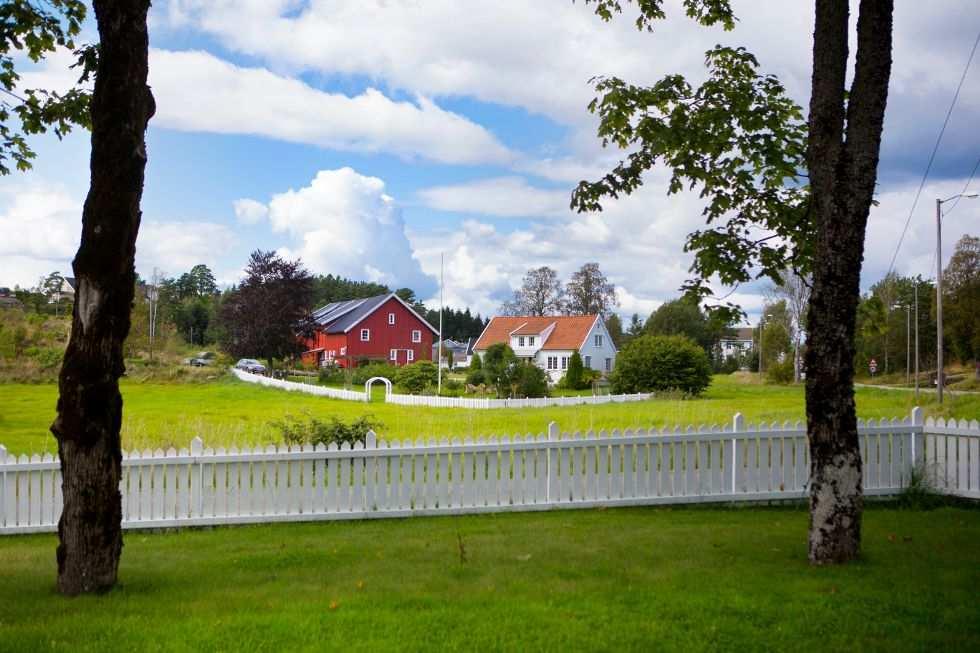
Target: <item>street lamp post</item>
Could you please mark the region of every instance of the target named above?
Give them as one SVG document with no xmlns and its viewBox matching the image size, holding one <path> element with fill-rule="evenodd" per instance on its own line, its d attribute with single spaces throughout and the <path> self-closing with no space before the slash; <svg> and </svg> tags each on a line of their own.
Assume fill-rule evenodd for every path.
<svg viewBox="0 0 980 653">
<path fill-rule="evenodd" d="M 942 270 L 941 237 L 942 204 L 958 198 L 978 198 L 978 193 L 958 194 L 943 200 L 936 198 L 936 218 L 937 240 L 936 248 L 937 278 L 936 288 L 937 296 L 937 373 L 936 377 L 937 391 L 937 401 L 941 404 L 943 400 L 944 372 L 943 353 L 942 292 Z"/>
</svg>

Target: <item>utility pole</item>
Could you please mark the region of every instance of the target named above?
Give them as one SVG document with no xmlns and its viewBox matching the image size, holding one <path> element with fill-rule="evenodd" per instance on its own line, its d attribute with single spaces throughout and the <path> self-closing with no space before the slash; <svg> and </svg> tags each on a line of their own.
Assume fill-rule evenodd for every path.
<svg viewBox="0 0 980 653">
<path fill-rule="evenodd" d="M 147 290 L 147 299 L 149 303 L 149 356 L 151 363 L 153 360 L 153 346 L 155 335 L 155 331 L 157 304 L 159 294 L 158 285 L 158 271 L 155 267 L 153 273 L 150 284 Z"/>
<path fill-rule="evenodd" d="M 907 379 L 906 386 L 910 385 L 911 365 L 911 305 L 906 305 L 907 323 L 907 350 L 906 361 Z"/>
<path fill-rule="evenodd" d="M 444 253 L 440 253 L 440 297 L 439 320 L 439 340 L 437 358 L 437 396 L 441 395 L 442 363 L 443 337 L 443 300 L 444 278 Z"/>
<path fill-rule="evenodd" d="M 936 285 L 937 301 L 937 372 L 936 378 L 937 388 L 937 400 L 940 405 L 943 401 L 943 332 L 942 309 L 942 266 L 941 243 L 941 208 L 943 201 L 937 198 L 936 203 L 936 217 L 937 239 L 936 248 L 937 270 L 937 281 Z"/>
<path fill-rule="evenodd" d="M 759 355 L 758 372 L 761 380 L 763 370 L 763 346 L 764 320 L 765 317 L 764 313 L 760 316 L 759 337 Z"/>
<path fill-rule="evenodd" d="M 965 198 L 976 199 L 980 194 L 976 193 L 960 193 L 944 200 L 936 199 L 936 225 L 937 233 L 936 254 L 937 276 L 936 290 L 937 294 L 937 375 L 936 379 L 937 387 L 937 400 L 941 404 L 943 400 L 944 379 L 943 348 L 942 296 L 942 270 L 941 237 L 942 204 L 954 199 Z"/>
<path fill-rule="evenodd" d="M 918 302 L 918 278 L 914 286 L 915 326 L 915 377 L 914 379 L 915 395 L 917 403 L 919 399 L 919 325 Z"/>
</svg>

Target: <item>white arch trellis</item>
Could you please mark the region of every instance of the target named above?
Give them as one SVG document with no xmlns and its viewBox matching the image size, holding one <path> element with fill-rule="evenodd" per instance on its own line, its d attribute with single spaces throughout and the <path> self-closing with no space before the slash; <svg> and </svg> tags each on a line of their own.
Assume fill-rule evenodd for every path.
<svg viewBox="0 0 980 653">
<path fill-rule="evenodd" d="M 367 380 L 365 384 L 365 394 L 367 398 L 366 400 L 370 402 L 371 392 L 371 387 L 375 382 L 380 381 L 384 383 L 385 387 L 385 401 L 387 402 L 393 393 L 393 387 L 391 381 L 385 377 L 377 376 Z"/>
</svg>

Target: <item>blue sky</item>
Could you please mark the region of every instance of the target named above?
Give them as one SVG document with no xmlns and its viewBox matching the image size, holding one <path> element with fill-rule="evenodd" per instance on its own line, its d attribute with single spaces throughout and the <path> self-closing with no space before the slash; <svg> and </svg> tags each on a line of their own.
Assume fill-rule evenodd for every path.
<svg viewBox="0 0 980 653">
<path fill-rule="evenodd" d="M 642 83 L 676 71 L 698 78 L 703 52 L 717 42 L 748 46 L 804 106 L 808 98 L 811 3 L 733 2 L 740 23 L 732 34 L 697 27 L 677 12 L 652 35 L 635 32 L 628 18 L 601 24 L 582 3 L 563 1 L 479 3 L 394 0 L 172 0 L 154 2 L 151 20 L 151 81 L 159 109 L 148 130 L 149 159 L 136 268 L 146 277 L 156 268 L 175 276 L 198 262 L 209 264 L 223 283 L 234 283 L 250 251 L 260 247 L 302 257 L 312 270 L 413 287 L 426 299 L 435 298 L 440 253 L 446 258 L 446 297 L 451 304 L 491 313 L 531 266 L 550 265 L 566 276 L 583 263 L 597 260 L 617 287 L 621 312 L 645 314 L 677 293 L 691 259 L 681 251 L 685 234 L 701 226 L 699 199 L 690 193 L 666 197 L 663 172 L 653 171 L 639 194 L 613 203 L 600 215 L 574 215 L 567 209 L 569 193 L 579 179 L 596 177 L 613 164 L 619 153 L 600 149 L 586 104 L 592 96 L 587 81 L 595 74 L 617 74 Z M 932 145 L 980 25 L 974 2 L 950 0 L 925 12 L 909 0 L 898 0 L 896 9 L 895 62 L 881 162 L 878 200 L 869 225 L 865 286 L 886 272 Z M 0 231 L 12 235 L 0 249 L 0 285 L 30 285 L 51 269 L 69 273 L 87 184 L 88 138 L 81 132 L 63 140 L 35 138 L 39 159 L 33 172 L 0 179 Z M 960 192 L 979 154 L 980 71 L 971 69 L 895 267 L 903 274 L 931 274 L 934 198 Z M 948 257 L 956 238 L 980 225 L 980 202 L 963 202 L 949 218 L 944 246 Z M 54 57 L 25 77 L 25 84 L 56 86 L 69 80 L 65 57 Z M 764 283 L 736 289 L 735 296 L 752 315 L 761 305 Z"/>
</svg>

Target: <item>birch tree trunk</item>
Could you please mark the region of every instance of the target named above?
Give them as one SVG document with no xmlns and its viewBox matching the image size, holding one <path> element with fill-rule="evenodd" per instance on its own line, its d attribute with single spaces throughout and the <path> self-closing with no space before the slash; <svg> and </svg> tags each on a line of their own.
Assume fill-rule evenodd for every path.
<svg viewBox="0 0 980 653">
<path fill-rule="evenodd" d="M 129 330 L 135 280 L 134 259 L 146 160 L 144 133 L 155 106 L 147 83 L 148 61 L 147 14 L 150 0 L 94 0 L 94 6 L 100 38 L 99 60 L 91 104 L 92 127 L 89 192 L 83 209 L 81 245 L 72 264 L 77 283 L 71 334 L 59 379 L 58 415 L 51 429 L 57 440 L 62 470 L 64 506 L 58 529 L 60 543 L 57 550 L 59 592 L 70 595 L 105 591 L 115 586 L 122 546 L 120 481 L 121 465 L 120 430 L 123 404 L 117 381 L 124 371 L 122 347 Z"/>
<path fill-rule="evenodd" d="M 817 237 L 808 326 L 806 405 L 811 462 L 810 490 L 809 560 L 816 564 L 845 562 L 859 556 L 863 504 L 862 471 L 853 388 L 855 346 L 854 337 L 866 224 L 874 191 L 891 63 L 893 0 L 861 0 L 859 10 L 855 76 L 845 103 L 845 82 L 848 54 L 848 2 L 844 0 L 817 0 L 809 129 L 808 164 Z"/>
</svg>

